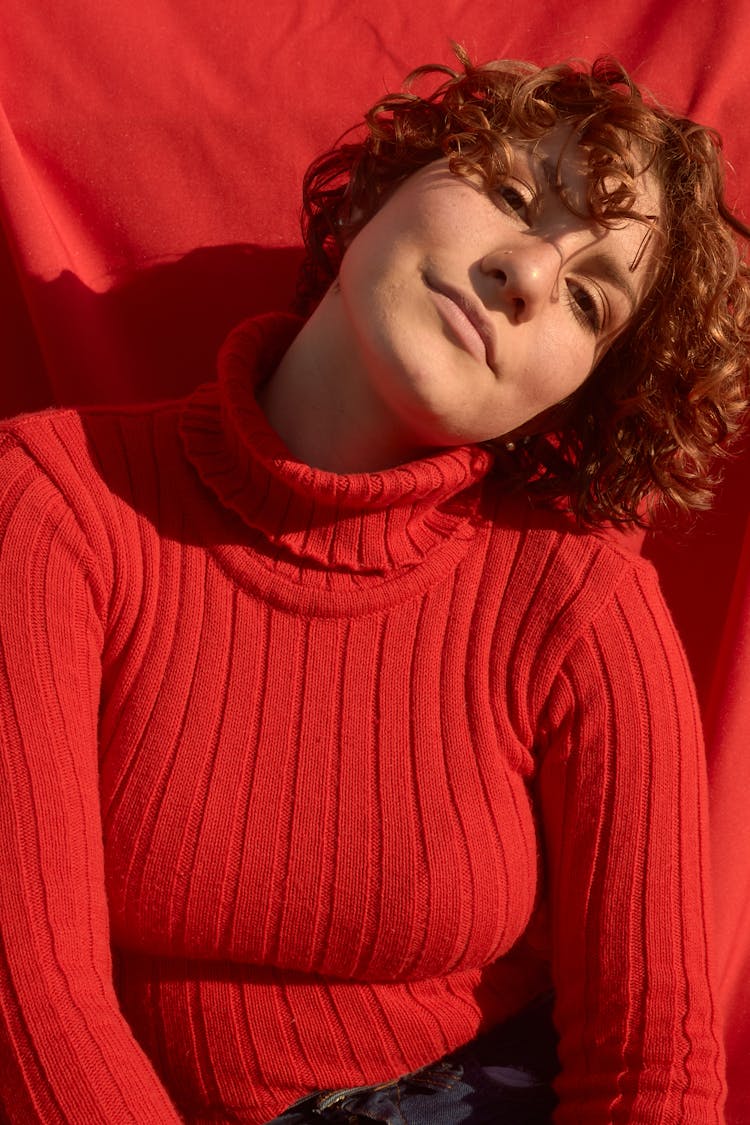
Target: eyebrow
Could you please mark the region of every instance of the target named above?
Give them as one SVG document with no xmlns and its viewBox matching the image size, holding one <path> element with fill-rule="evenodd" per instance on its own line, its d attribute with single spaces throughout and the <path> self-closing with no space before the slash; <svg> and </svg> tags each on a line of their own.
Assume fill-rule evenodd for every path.
<svg viewBox="0 0 750 1125">
<path fill-rule="evenodd" d="M 549 186 L 559 193 L 562 186 L 559 174 L 559 163 L 546 156 L 542 157 L 532 151 L 532 156 L 541 166 Z"/>
</svg>

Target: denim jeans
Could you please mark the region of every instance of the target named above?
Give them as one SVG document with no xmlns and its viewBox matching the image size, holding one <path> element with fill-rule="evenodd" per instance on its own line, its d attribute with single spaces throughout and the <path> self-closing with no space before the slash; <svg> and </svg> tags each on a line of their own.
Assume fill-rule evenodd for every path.
<svg viewBox="0 0 750 1125">
<path fill-rule="evenodd" d="M 550 1085 L 556 1069 L 555 1040 L 550 1017 L 551 1000 L 546 999 L 507 1023 L 435 1063 L 403 1077 L 373 1086 L 317 1093 L 299 1101 L 267 1125 L 354 1125 L 373 1121 L 399 1125 L 549 1125 L 556 1100 Z"/>
</svg>

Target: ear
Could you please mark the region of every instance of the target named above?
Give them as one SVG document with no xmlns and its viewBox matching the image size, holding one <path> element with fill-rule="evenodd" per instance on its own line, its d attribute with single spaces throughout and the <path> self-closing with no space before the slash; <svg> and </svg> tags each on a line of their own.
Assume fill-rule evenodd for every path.
<svg viewBox="0 0 750 1125">
<path fill-rule="evenodd" d="M 339 215 L 334 222 L 338 244 L 343 255 L 353 240 L 365 224 L 364 214 L 361 208 L 352 208 L 345 216 Z"/>
</svg>

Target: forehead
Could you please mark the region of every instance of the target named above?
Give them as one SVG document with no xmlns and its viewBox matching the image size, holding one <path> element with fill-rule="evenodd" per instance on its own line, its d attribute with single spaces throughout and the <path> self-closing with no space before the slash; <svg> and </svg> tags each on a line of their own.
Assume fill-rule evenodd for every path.
<svg viewBox="0 0 750 1125">
<path fill-rule="evenodd" d="M 573 128 L 559 124 L 540 137 L 531 138 L 517 137 L 509 138 L 512 160 L 508 173 L 528 182 L 547 210 L 556 210 L 558 223 L 562 227 L 567 225 L 571 214 L 588 224 L 597 237 L 628 258 L 630 271 L 655 277 L 659 259 L 656 252 L 661 228 L 662 206 L 661 186 L 657 176 L 649 167 L 646 154 L 629 144 L 630 138 L 620 135 L 629 166 L 614 157 L 609 163 L 610 173 L 600 150 L 581 142 Z M 592 214 L 592 185 L 594 205 L 604 211 L 604 221 L 599 221 L 597 214 Z"/>
<path fill-rule="evenodd" d="M 582 140 L 577 130 L 564 123 L 559 123 L 540 136 L 532 137 L 512 136 L 507 138 L 515 161 L 526 164 L 535 176 L 582 214 L 590 211 L 591 185 L 596 182 L 602 197 L 611 195 L 613 207 L 622 206 L 617 196 L 624 202 L 628 193 L 633 192 L 626 209 L 654 223 L 658 221 L 661 210 L 661 190 L 658 178 L 651 169 L 648 155 L 632 138 L 621 132 L 616 134 L 618 151 Z"/>
</svg>

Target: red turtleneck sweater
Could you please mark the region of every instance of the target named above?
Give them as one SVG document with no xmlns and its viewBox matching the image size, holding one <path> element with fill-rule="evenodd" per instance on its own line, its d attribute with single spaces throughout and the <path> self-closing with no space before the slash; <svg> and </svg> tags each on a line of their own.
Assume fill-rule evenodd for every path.
<svg viewBox="0 0 750 1125">
<path fill-rule="evenodd" d="M 614 1122 L 709 1125 L 721 1121 L 721 1050 L 707 962 L 705 790 L 698 718 L 685 661 L 651 567 L 606 537 L 574 532 L 559 518 L 503 496 L 484 449 L 465 447 L 380 473 L 337 476 L 294 462 L 255 406 L 252 382 L 272 370 L 293 330 L 285 319 L 265 319 L 235 333 L 223 354 L 220 379 L 181 403 L 51 412 L 6 424 L 0 433 L 0 844 L 2 1095 L 11 1121 L 105 1125 L 266 1121 L 308 1091 L 373 1083 L 424 1065 L 513 1012 L 552 976 L 560 1036 L 559 1125 Z"/>
</svg>

